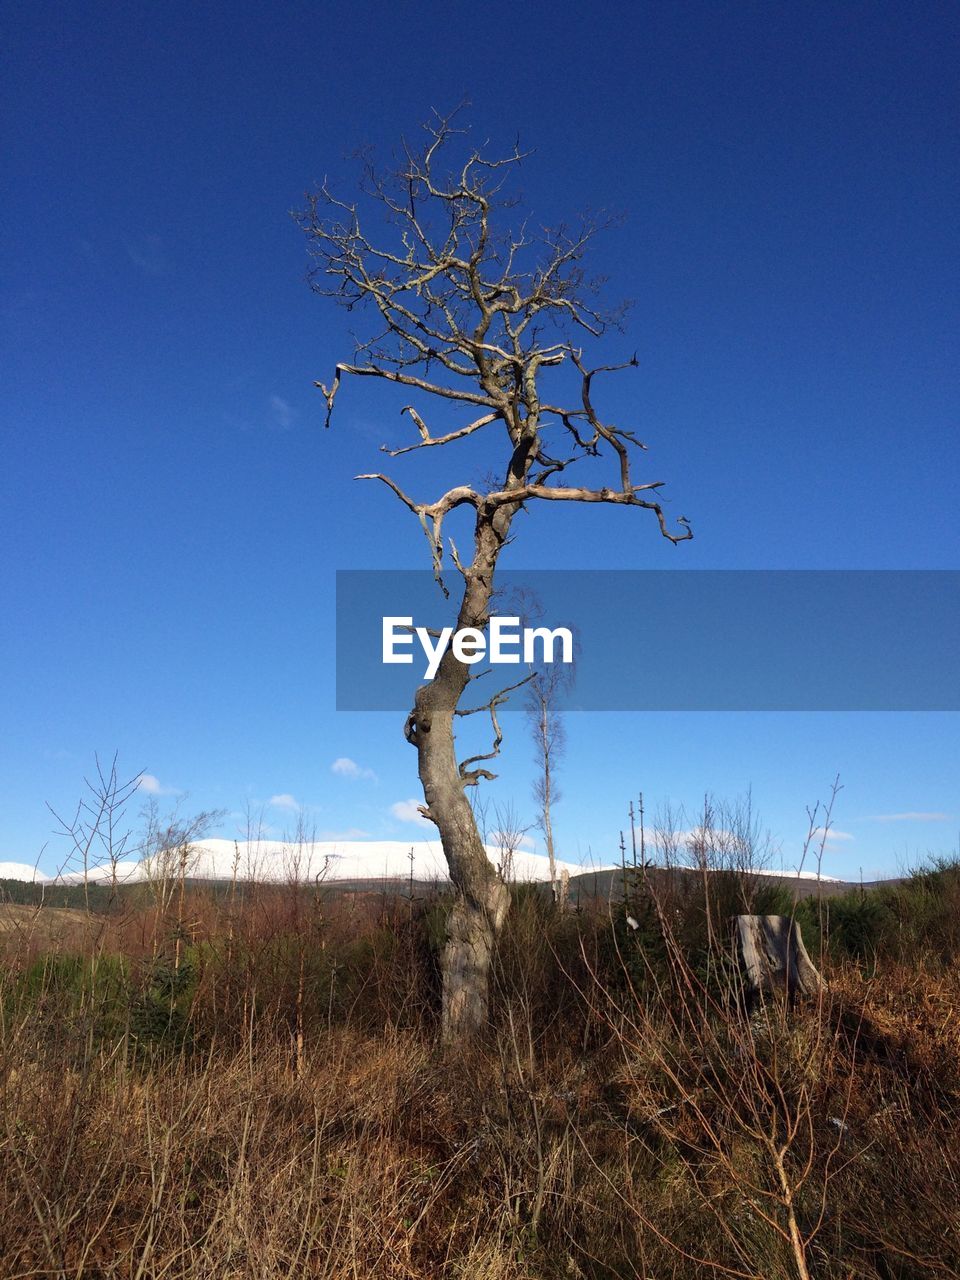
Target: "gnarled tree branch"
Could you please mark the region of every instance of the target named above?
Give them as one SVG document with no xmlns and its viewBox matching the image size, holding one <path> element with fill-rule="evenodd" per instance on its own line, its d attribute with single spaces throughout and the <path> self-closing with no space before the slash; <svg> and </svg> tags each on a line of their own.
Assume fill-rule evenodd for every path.
<svg viewBox="0 0 960 1280">
<path fill-rule="evenodd" d="M 381 472 L 356 477 L 384 483 L 419 521 L 429 545 L 434 574 L 443 591 L 444 520 L 456 508 L 473 508 L 473 549 L 449 547 L 463 585 L 456 626 L 482 631 L 488 624 L 499 554 L 510 541 L 512 520 L 529 502 L 598 503 L 651 510 L 664 538 L 675 544 L 694 536 L 684 516 L 669 524 L 659 496 L 663 481 L 633 478 L 645 446 L 632 430 L 602 421 L 592 400 L 596 376 L 637 365 L 637 359 L 590 368 L 571 334 L 599 338 L 618 317 L 604 310 L 597 285 L 585 274 L 584 261 L 594 235 L 610 222 L 603 218 L 543 229 L 539 236 L 504 222 L 503 185 L 524 156 L 518 144 L 501 157 L 467 146 L 452 116 L 428 121 L 422 147 L 405 146 L 399 171 L 382 175 L 367 163 L 358 201 L 344 201 L 323 183 L 296 217 L 308 237 L 312 288 L 353 312 L 367 313 L 372 323 L 349 361 L 337 362 L 330 387 L 320 382 L 328 427 L 345 377 L 393 382 L 433 404 L 469 405 L 474 415 L 467 424 L 433 435 L 421 403 L 404 405 L 418 433 L 413 443 L 381 449 L 393 459 L 474 437 L 483 441 L 495 478 L 482 484 L 456 484 L 432 502 L 418 501 L 396 479 Z M 441 655 L 433 680 L 419 687 L 403 734 L 416 749 L 425 802 L 421 812 L 436 823 L 458 897 L 449 919 L 444 964 L 444 1028 L 448 1039 L 478 1027 L 485 1016 L 487 975 L 493 943 L 509 903 L 509 892 L 488 860 L 464 789 L 494 775 L 482 765 L 498 756 L 503 738 L 497 709 L 511 689 L 502 690 L 481 707 L 461 711 L 458 704 L 472 676 L 452 645 Z M 492 750 L 457 761 L 453 728 L 456 717 L 489 711 L 493 732 Z M 585 459 L 611 463 L 610 483 L 586 487 L 561 483 Z M 579 376 L 579 395 L 545 391 L 549 381 L 561 387 Z"/>
<path fill-rule="evenodd" d="M 468 757 L 459 764 L 459 775 L 464 786 L 476 786 L 481 778 L 494 781 L 496 775 L 483 768 L 470 770 L 469 766 L 478 762 L 494 759 L 499 755 L 503 737 L 502 731 L 497 714 L 497 707 L 507 700 L 510 693 L 528 683 L 536 673 L 532 673 L 523 679 L 495 693 L 488 702 L 481 706 L 462 710 L 457 708 L 454 713 L 459 716 L 467 716 L 486 711 L 490 714 L 494 738 L 491 751 Z"/>
</svg>

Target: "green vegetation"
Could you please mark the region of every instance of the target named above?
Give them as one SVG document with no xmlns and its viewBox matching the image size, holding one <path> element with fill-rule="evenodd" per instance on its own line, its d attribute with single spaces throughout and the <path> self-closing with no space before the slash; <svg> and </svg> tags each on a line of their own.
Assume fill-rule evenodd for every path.
<svg viewBox="0 0 960 1280">
<path fill-rule="evenodd" d="M 960 954 L 960 861 L 937 858 L 903 879 L 827 898 L 820 907 L 813 898 L 806 900 L 798 914 L 805 931 L 816 937 L 822 928 L 833 955 L 869 961 L 881 960 L 940 965 L 950 965 Z"/>
<path fill-rule="evenodd" d="M 85 909 L 88 904 L 91 911 L 107 911 L 115 897 L 115 891 L 109 885 L 90 883 L 86 888 L 82 885 L 60 883 L 53 885 L 10 879 L 0 879 L 0 903 L 11 903 L 20 905 L 37 906 L 43 905 L 67 908 Z"/>
</svg>

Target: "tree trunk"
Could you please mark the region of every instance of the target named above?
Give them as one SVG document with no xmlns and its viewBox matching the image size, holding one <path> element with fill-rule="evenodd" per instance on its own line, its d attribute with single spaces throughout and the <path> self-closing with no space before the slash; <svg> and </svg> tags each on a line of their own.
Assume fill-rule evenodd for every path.
<svg viewBox="0 0 960 1280">
<path fill-rule="evenodd" d="M 481 899 L 473 895 L 458 897 L 447 922 L 447 938 L 442 957 L 443 983 L 442 1032 L 445 1043 L 455 1043 L 470 1037 L 487 1023 L 488 1014 L 490 970 L 497 937 L 510 905 L 508 886 L 494 879 L 486 885 Z"/>
<path fill-rule="evenodd" d="M 425 799 L 424 814 L 436 824 L 457 897 L 447 922 L 447 938 L 442 957 L 443 1002 L 442 1009 L 442 1033 L 445 1044 L 466 1041 L 486 1024 L 488 1012 L 490 969 L 496 940 L 510 906 L 510 891 L 488 858 L 465 790 L 482 776 L 493 777 L 484 770 L 469 771 L 457 762 L 453 724 L 458 702 L 470 678 L 470 668 L 458 660 L 448 646 L 432 683 L 419 687 L 405 730 L 406 738 L 418 749 L 418 768 Z M 501 509 L 492 520 L 478 514 L 475 561 L 465 572 L 465 590 L 456 629 L 487 627 L 494 567 L 513 513 Z"/>
<path fill-rule="evenodd" d="M 428 813 L 437 826 L 457 897 L 447 923 L 447 939 L 442 958 L 443 998 L 443 1038 L 445 1042 L 461 1041 L 479 1030 L 487 1020 L 489 975 L 494 945 L 510 905 L 510 892 L 487 857 L 456 759 L 453 730 L 454 706 L 434 705 L 449 700 L 451 690 L 436 687 L 442 676 L 442 669 L 433 684 L 418 689 L 415 728 L 419 758 L 419 769 Z"/>
<path fill-rule="evenodd" d="M 541 720 L 540 731 L 543 748 L 543 822 L 546 848 L 548 856 L 552 898 L 556 905 L 560 901 L 560 889 L 557 875 L 551 813 L 551 767 L 549 741 L 548 709 L 546 699 L 541 697 Z"/>
</svg>

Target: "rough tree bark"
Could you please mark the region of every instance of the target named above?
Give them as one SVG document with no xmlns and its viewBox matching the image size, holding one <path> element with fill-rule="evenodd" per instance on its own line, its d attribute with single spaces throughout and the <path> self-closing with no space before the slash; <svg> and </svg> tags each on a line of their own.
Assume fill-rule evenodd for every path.
<svg viewBox="0 0 960 1280">
<path fill-rule="evenodd" d="M 454 737 L 454 717 L 464 713 L 458 703 L 470 679 L 470 669 L 447 650 L 433 681 L 417 690 L 414 708 L 406 722 L 405 737 L 418 751 L 418 770 L 426 801 L 422 813 L 436 823 L 457 896 L 447 922 L 447 937 L 442 960 L 443 992 L 442 1022 L 444 1039 L 451 1042 L 481 1027 L 486 1020 L 490 968 L 495 942 L 510 905 L 509 889 L 488 859 L 465 788 L 493 775 L 484 769 L 469 767 L 497 754 L 501 738 L 495 700 L 473 711 L 490 710 L 495 732 L 493 749 L 484 756 L 457 762 Z M 488 622 L 494 571 L 513 513 L 507 506 L 490 519 L 477 517 L 474 562 L 464 573 L 465 585 L 456 627 L 484 630 Z"/>
<path fill-rule="evenodd" d="M 344 375 L 390 381 L 436 405 L 473 410 L 472 420 L 435 436 L 416 407 L 404 405 L 419 437 L 406 446 L 381 449 L 392 458 L 429 448 L 448 446 L 485 431 L 491 464 L 500 477 L 489 490 L 458 484 L 433 502 L 416 501 L 391 477 L 377 471 L 357 478 L 381 481 L 417 517 L 429 544 L 434 573 L 444 593 L 445 517 L 464 507 L 473 510 L 473 557 L 462 557 L 449 539 L 449 554 L 463 581 L 457 628 L 487 626 L 497 564 L 518 511 L 533 502 L 587 502 L 652 510 L 663 536 L 676 544 L 693 536 L 683 516 L 671 531 L 656 493 L 662 481 L 633 482 L 632 452 L 645 448 L 632 431 L 602 423 L 594 409 L 590 393 L 596 375 L 637 365 L 637 360 L 590 369 L 568 334 L 580 330 L 598 338 L 606 328 L 580 264 L 599 223 L 543 231 L 539 239 L 493 225 L 494 211 L 512 207 L 496 198 L 507 172 L 523 158 L 518 148 L 498 160 L 466 147 L 451 119 L 438 118 L 425 126 L 426 142 L 419 152 L 406 147 L 399 172 L 382 174 L 367 164 L 357 202 L 342 201 L 324 184 L 296 217 L 310 240 L 312 287 L 351 310 L 363 306 L 378 319 L 374 336 L 357 344 L 354 362 L 337 364 L 330 387 L 320 383 L 329 422 Z M 472 671 L 447 649 L 432 682 L 419 688 L 404 732 L 417 751 L 425 815 L 436 824 L 456 894 L 443 959 L 443 1034 L 448 1042 L 466 1038 L 486 1021 L 490 964 L 495 941 L 509 908 L 509 891 L 487 857 L 465 789 L 495 776 L 482 765 L 497 756 L 502 737 L 496 711 L 510 690 L 501 690 L 478 707 L 460 708 Z M 458 763 L 454 738 L 455 716 L 489 712 L 494 733 L 491 750 Z M 559 480 L 568 467 L 608 449 L 616 456 L 617 487 L 572 487 Z M 580 397 L 571 404 L 546 402 L 541 395 L 542 376 L 560 366 L 571 368 Z M 440 173 L 441 158 L 458 149 L 463 153 L 454 169 Z M 378 232 L 376 241 L 367 234 L 367 213 L 372 209 Z"/>
</svg>

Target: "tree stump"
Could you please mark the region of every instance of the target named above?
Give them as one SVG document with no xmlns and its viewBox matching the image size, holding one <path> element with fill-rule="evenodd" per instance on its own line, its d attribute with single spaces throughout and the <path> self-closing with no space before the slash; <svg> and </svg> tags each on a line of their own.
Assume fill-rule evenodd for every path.
<svg viewBox="0 0 960 1280">
<path fill-rule="evenodd" d="M 743 988 L 748 1008 L 753 1008 L 763 992 L 783 993 L 792 1004 L 798 994 L 811 996 L 824 989 L 826 984 L 807 954 L 799 925 L 790 917 L 774 915 L 737 915 L 736 920 L 736 940 L 743 979 Z"/>
</svg>

